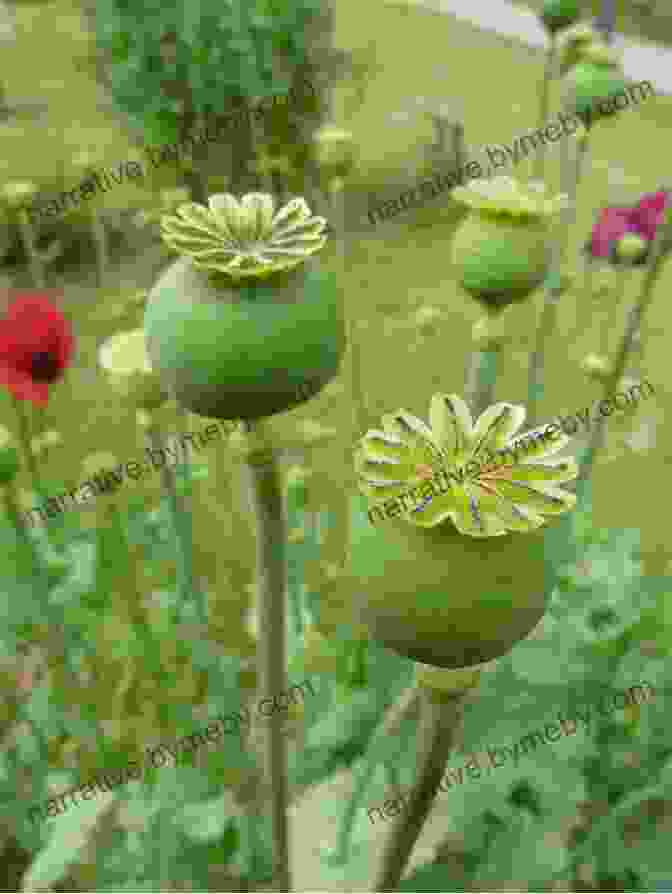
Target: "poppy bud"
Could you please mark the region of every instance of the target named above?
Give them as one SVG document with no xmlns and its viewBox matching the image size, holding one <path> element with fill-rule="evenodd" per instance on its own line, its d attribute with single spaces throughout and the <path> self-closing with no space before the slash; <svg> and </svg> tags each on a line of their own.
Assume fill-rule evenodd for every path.
<svg viewBox="0 0 672 894">
<path fill-rule="evenodd" d="M 645 239 L 634 233 L 627 233 L 616 242 L 615 249 L 616 256 L 618 260 L 628 263 L 633 264 L 640 260 L 647 253 L 649 245 Z"/>
<path fill-rule="evenodd" d="M 578 0 L 545 0 L 540 17 L 547 30 L 552 34 L 573 24 L 578 18 L 580 13 Z"/>
<path fill-rule="evenodd" d="M 584 53 L 581 60 L 568 73 L 565 79 L 571 90 L 574 111 L 588 128 L 596 120 L 609 116 L 618 110 L 615 100 L 618 94 L 624 93 L 626 82 L 614 53 L 607 46 L 591 45 Z"/>
<path fill-rule="evenodd" d="M 326 124 L 317 130 L 313 137 L 315 159 L 320 169 L 321 175 L 328 180 L 337 177 L 347 177 L 355 163 L 356 152 L 352 134 L 331 124 Z"/>
<path fill-rule="evenodd" d="M 584 357 L 581 366 L 582 371 L 591 378 L 602 383 L 606 382 L 612 373 L 613 368 L 608 358 L 604 356 L 591 353 Z"/>
</svg>

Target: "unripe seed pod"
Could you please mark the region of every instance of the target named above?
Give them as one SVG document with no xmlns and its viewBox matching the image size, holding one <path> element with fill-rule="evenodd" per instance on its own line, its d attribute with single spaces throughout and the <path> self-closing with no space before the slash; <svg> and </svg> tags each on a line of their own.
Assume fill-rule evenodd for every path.
<svg viewBox="0 0 672 894">
<path fill-rule="evenodd" d="M 547 30 L 552 34 L 561 29 L 566 28 L 575 23 L 579 17 L 580 13 L 578 0 L 545 0 L 540 17 Z"/>
</svg>

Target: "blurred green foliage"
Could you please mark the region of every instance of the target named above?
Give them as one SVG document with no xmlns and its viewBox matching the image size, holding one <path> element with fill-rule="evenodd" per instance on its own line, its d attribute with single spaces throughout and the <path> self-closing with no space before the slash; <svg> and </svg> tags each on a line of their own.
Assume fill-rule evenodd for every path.
<svg viewBox="0 0 672 894">
<path fill-rule="evenodd" d="M 203 116 L 221 114 L 233 98 L 269 97 L 286 93 L 291 84 L 278 81 L 276 63 L 281 56 L 291 70 L 307 62 L 304 29 L 311 16 L 320 11 L 320 0 L 219 0 L 189 0 L 135 3 L 128 0 L 99 0 L 96 10 L 97 40 L 101 49 L 108 51 L 112 64 L 112 95 L 133 125 L 141 129 L 147 142 L 168 142 L 177 139 L 182 106 L 165 88 L 170 81 L 188 85 L 194 112 Z"/>
</svg>

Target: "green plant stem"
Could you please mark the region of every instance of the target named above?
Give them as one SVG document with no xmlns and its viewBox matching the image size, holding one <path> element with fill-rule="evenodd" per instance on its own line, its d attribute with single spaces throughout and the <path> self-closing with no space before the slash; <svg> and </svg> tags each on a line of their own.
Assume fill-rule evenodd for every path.
<svg viewBox="0 0 672 894">
<path fill-rule="evenodd" d="M 541 85 L 539 103 L 539 129 L 544 130 L 548 118 L 550 86 L 553 80 L 555 64 L 555 39 L 554 35 L 549 35 L 549 45 L 545 55 L 545 62 L 543 78 Z M 533 169 L 533 177 L 537 180 L 542 180 L 544 175 L 545 145 L 542 139 L 542 144 L 539 151 L 534 158 Z"/>
<path fill-rule="evenodd" d="M 17 539 L 30 558 L 34 575 L 43 578 L 42 582 L 45 586 L 47 582 L 44 576 L 45 570 L 33 542 L 28 533 L 23 516 L 19 508 L 16 496 L 15 484 L 13 483 L 0 489 L 2 495 L 5 511 L 16 533 Z"/>
<path fill-rule="evenodd" d="M 605 382 L 603 391 L 605 401 L 614 396 L 624 372 L 630 352 L 636 343 L 637 335 L 652 298 L 654 286 L 662 269 L 664 258 L 663 245 L 672 233 L 672 215 L 668 212 L 665 222 L 658 227 L 640 296 L 630 309 L 626 326 L 611 374 Z M 591 433 L 589 444 L 580 461 L 576 489 L 577 497 L 582 498 L 586 493 L 591 472 L 597 455 L 604 445 L 605 439 L 605 418 L 601 416 L 595 423 Z"/>
<path fill-rule="evenodd" d="M 97 287 L 103 287 L 105 283 L 109 264 L 108 238 L 104 220 L 102 216 L 98 211 L 91 207 L 90 213 L 91 219 L 91 230 L 96 252 Z"/>
<path fill-rule="evenodd" d="M 492 403 L 502 345 L 498 342 L 494 342 L 483 348 L 477 348 L 472 351 L 465 377 L 465 393 L 472 413 L 475 417 L 479 415 Z M 496 317 L 496 312 L 487 314 L 492 318 Z"/>
<path fill-rule="evenodd" d="M 12 399 L 17 419 L 19 431 L 18 436 L 26 466 L 28 470 L 33 490 L 40 498 L 44 498 L 44 491 L 34 454 L 31 445 L 31 435 L 28 417 L 26 410 L 26 402 L 18 399 L 12 395 Z"/>
<path fill-rule="evenodd" d="M 183 446 L 183 457 L 180 457 L 178 451 L 178 461 L 174 471 L 176 475 L 183 483 L 183 490 L 186 500 L 190 500 L 192 495 L 193 487 L 193 479 L 191 471 L 191 465 L 186 446 Z M 187 409 L 177 402 L 178 434 L 181 436 L 189 433 L 189 415 Z M 184 439 L 180 437 L 181 444 L 184 445 Z"/>
<path fill-rule="evenodd" d="M 544 353 L 547 342 L 555 327 L 559 301 L 565 290 L 561 272 L 564 260 L 568 233 L 575 213 L 576 201 L 581 172 L 588 145 L 587 139 L 581 139 L 576 144 L 576 154 L 574 170 L 567 189 L 569 201 L 568 207 L 561 213 L 557 228 L 557 235 L 553 245 L 552 258 L 544 285 L 544 301 L 533 353 L 530 362 L 528 380 L 528 424 L 535 426 L 539 420 L 539 407 L 544 395 Z"/>
<path fill-rule="evenodd" d="M 191 520 L 189 510 L 185 507 L 177 490 L 175 470 L 164 464 L 160 471 L 162 489 L 166 498 L 176 541 L 177 555 L 177 576 L 182 608 L 195 600 L 200 623 L 205 623 L 202 595 L 195 589 L 193 570 L 193 546 L 191 534 Z M 148 427 L 146 434 L 149 446 L 161 452 L 161 431 L 153 421 Z"/>
<path fill-rule="evenodd" d="M 381 750 L 386 750 L 391 738 L 397 738 L 404 719 L 412 719 L 418 712 L 420 705 L 419 690 L 417 686 L 411 685 L 405 689 L 387 711 L 371 738 L 363 763 L 356 769 L 352 795 L 339 822 L 336 847 L 327 862 L 335 866 L 344 866 L 350 857 L 352 831 L 360 805 L 379 764 L 377 756 Z"/>
<path fill-rule="evenodd" d="M 288 568 L 288 604 L 289 610 L 288 651 L 292 661 L 301 647 L 304 630 L 305 607 L 304 602 L 304 557 L 307 551 L 309 533 L 306 507 L 308 498 L 307 480 L 310 476 L 306 472 L 306 456 L 302 455 L 300 465 L 292 467 L 292 475 L 288 483 L 287 494 L 287 514 L 288 528 L 291 542 L 288 546 L 287 564 Z"/>
<path fill-rule="evenodd" d="M 421 711 L 417 742 L 417 781 L 410 794 L 406 811 L 393 818 L 384 846 L 372 889 L 376 892 L 388 892 L 396 890 L 420 833 L 433 804 L 460 724 L 462 703 L 467 693 L 468 689 L 456 690 L 450 697 L 446 695 L 439 699 L 425 687 L 420 687 Z"/>
<path fill-rule="evenodd" d="M 45 267 L 44 263 L 38 251 L 35 246 L 35 239 L 32 227 L 29 219 L 28 212 L 23 208 L 19 208 L 17 215 L 17 220 L 21 240 L 28 259 L 29 268 L 34 287 L 42 289 L 46 287 Z"/>
<path fill-rule="evenodd" d="M 346 326 L 347 340 L 346 350 L 349 351 L 350 363 L 351 399 L 352 405 L 353 443 L 362 436 L 368 428 L 368 420 L 362 380 L 361 363 L 361 348 L 357 334 L 357 322 L 358 318 L 354 301 L 349 300 L 346 295 L 344 302 L 344 314 Z M 330 181 L 328 188 L 329 200 L 342 263 L 342 274 L 347 268 L 347 261 L 345 249 L 345 207 L 344 184 L 342 178 L 335 178 Z"/>
<path fill-rule="evenodd" d="M 283 509 L 281 478 L 275 454 L 260 424 L 243 423 L 243 431 L 260 436 L 251 441 L 245 460 L 249 476 L 256 527 L 257 585 L 258 598 L 260 695 L 268 698 L 287 689 L 286 654 L 286 526 Z M 274 881 L 275 891 L 291 892 L 289 863 L 287 755 L 281 712 L 275 711 L 270 717 L 263 733 L 265 774 L 270 790 Z"/>
</svg>

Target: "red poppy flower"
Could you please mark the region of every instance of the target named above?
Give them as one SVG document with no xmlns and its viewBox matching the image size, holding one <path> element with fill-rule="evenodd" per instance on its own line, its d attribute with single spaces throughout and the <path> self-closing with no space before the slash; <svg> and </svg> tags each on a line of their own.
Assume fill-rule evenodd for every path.
<svg viewBox="0 0 672 894">
<path fill-rule="evenodd" d="M 585 247 L 588 254 L 594 258 L 605 258 L 617 264 L 616 246 L 620 239 L 627 234 L 633 234 L 640 237 L 646 244 L 646 251 L 634 262 L 638 264 L 645 263 L 648 255 L 648 250 L 655 237 L 657 227 L 662 223 L 670 193 L 664 191 L 643 195 L 635 206 L 629 207 L 609 207 L 602 210 L 588 242 Z"/>
<path fill-rule="evenodd" d="M 0 321 L 0 381 L 18 400 L 29 400 L 39 406 L 45 406 L 48 402 L 50 386 L 60 378 L 71 361 L 74 347 L 74 339 L 70 323 L 50 299 L 54 292 L 36 291 L 24 292 L 9 290 L 7 311 Z"/>
</svg>

